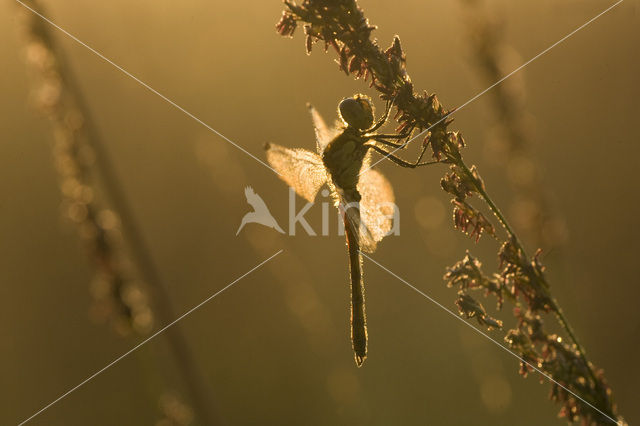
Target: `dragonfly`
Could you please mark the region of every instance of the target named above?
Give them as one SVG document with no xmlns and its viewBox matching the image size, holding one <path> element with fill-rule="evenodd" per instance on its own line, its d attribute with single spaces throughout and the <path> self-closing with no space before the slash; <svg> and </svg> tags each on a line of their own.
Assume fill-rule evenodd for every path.
<svg viewBox="0 0 640 426">
<path fill-rule="evenodd" d="M 387 120 L 394 100 L 388 100 L 383 116 L 376 122 L 373 103 L 367 95 L 357 94 L 342 100 L 338 106 L 338 119 L 332 127 L 328 126 L 314 107 L 308 104 L 316 137 L 316 152 L 300 148 L 292 149 L 269 143 L 265 145 L 267 161 L 279 175 L 296 193 L 310 202 L 314 201 L 319 190 L 325 184 L 329 187 L 333 200 L 343 219 L 349 260 L 350 282 L 350 317 L 351 339 L 356 364 L 359 368 L 367 357 L 368 337 L 365 305 L 362 257 L 361 251 L 369 253 L 375 251 L 377 245 L 391 230 L 394 205 L 394 194 L 390 183 L 381 173 L 371 167 L 371 154 L 376 151 L 400 166 L 412 168 L 433 163 L 421 161 L 427 147 L 424 146 L 416 162 L 408 162 L 394 154 L 395 150 L 404 148 L 410 140 L 413 128 L 397 134 L 375 133 Z"/>
</svg>

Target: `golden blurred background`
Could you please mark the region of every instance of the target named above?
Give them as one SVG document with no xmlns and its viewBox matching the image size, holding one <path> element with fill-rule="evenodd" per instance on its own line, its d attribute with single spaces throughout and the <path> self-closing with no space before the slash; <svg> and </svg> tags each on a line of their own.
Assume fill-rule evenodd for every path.
<svg viewBox="0 0 640 426">
<path fill-rule="evenodd" d="M 53 32 L 85 97 L 120 182 L 167 289 L 176 315 L 187 311 L 280 249 L 285 251 L 180 322 L 219 417 L 227 425 L 427 424 L 440 425 L 561 425 L 556 406 L 547 400 L 549 385 L 534 374 L 521 379 L 516 360 L 369 261 L 365 261 L 370 347 L 364 368 L 356 369 L 349 341 L 347 256 L 342 236 L 310 237 L 299 227 L 294 238 L 254 224 L 234 235 L 248 207 L 243 189 L 250 185 L 265 200 L 279 224 L 287 230 L 288 191 L 272 172 L 58 31 Z M 631 425 L 640 420 L 637 353 L 640 348 L 637 199 L 640 44 L 638 1 L 627 0 L 505 82 L 529 145 L 514 160 L 504 150 L 505 124 L 497 113 L 492 92 L 455 114 L 453 129 L 462 130 L 469 145 L 464 154 L 479 170 L 498 203 L 508 211 L 531 253 L 540 243 L 552 288 L 595 364 L 604 369 L 621 413 Z M 54 164 L 52 127 L 34 108 L 33 80 L 25 66 L 24 9 L 11 0 L 0 4 L 0 63 L 2 67 L 0 115 L 0 378 L 0 424 L 17 424 L 149 336 L 148 332 L 123 334 L 96 320 L 95 274 L 73 222 L 63 213 L 60 181 Z M 293 40 L 280 37 L 273 28 L 283 10 L 281 1 L 226 2 L 114 1 L 100 3 L 71 0 L 43 3 L 52 20 L 262 160 L 264 142 L 313 149 L 314 138 L 305 103 L 311 101 L 328 120 L 333 120 L 338 100 L 357 92 L 373 93 L 365 84 L 339 74 L 333 53 L 323 54 L 320 45 L 307 57 L 300 29 Z M 459 105 L 491 84 L 478 59 L 478 24 L 486 20 L 498 24 L 502 76 L 611 5 L 604 1 L 457 2 L 361 0 L 383 47 L 398 33 L 408 57 L 407 67 L 417 89 L 435 92 L 447 108 Z M 401 235 L 385 239 L 373 258 L 452 310 L 456 292 L 446 288 L 441 275 L 470 248 L 489 272 L 497 268 L 496 243 L 487 237 L 476 244 L 452 228 L 447 196 L 438 188 L 444 168 L 409 170 L 382 163 L 380 168 L 392 182 L 401 214 Z M 187 424 L 192 418 L 188 393 L 162 334 L 32 420 L 33 425 L 122 425 Z M 527 229 L 527 215 L 533 208 L 510 181 L 535 183 L 550 218 L 545 229 Z M 322 213 L 316 204 L 306 217 L 318 231 Z M 155 317 L 154 330 L 165 325 Z M 500 317 L 511 317 L 508 306 Z"/>
</svg>

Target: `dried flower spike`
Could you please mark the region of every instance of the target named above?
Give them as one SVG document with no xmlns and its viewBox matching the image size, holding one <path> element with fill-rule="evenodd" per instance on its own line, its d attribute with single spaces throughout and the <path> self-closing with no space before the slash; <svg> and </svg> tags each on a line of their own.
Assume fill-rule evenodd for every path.
<svg viewBox="0 0 640 426">
<path fill-rule="evenodd" d="M 587 360 L 585 351 L 578 342 L 561 309 L 551 295 L 539 257 L 529 260 L 517 236 L 500 210 L 490 197 L 475 167 L 468 167 L 460 151 L 466 144 L 460 134 L 447 130 L 453 120 L 434 94 L 416 94 L 406 68 L 406 55 L 397 36 L 387 50 L 382 50 L 371 36 L 373 29 L 355 0 L 304 0 L 299 5 L 285 0 L 287 19 L 302 22 L 312 30 L 306 33 L 312 42 L 321 41 L 337 50 L 340 69 L 347 74 L 371 79 L 369 84 L 386 100 L 393 99 L 397 110 L 398 132 L 428 130 L 430 134 L 423 140 L 423 148 L 431 147 L 433 159 L 454 166 L 441 182 L 443 189 L 454 197 L 454 225 L 477 239 L 484 231 L 497 237 L 495 229 L 488 219 L 466 201 L 473 193 L 484 201 L 506 231 L 507 237 L 499 252 L 501 270 L 490 279 L 478 274 L 475 263 L 469 258 L 449 269 L 445 277 L 449 284 L 471 289 L 481 283 L 493 293 L 510 297 L 518 307 L 514 312 L 519 320 L 518 328 L 507 332 L 506 341 L 522 358 L 521 370 L 525 375 L 529 369 L 527 363 L 534 365 L 567 389 L 552 385 L 552 398 L 563 405 L 561 413 L 571 421 L 579 420 L 586 424 L 612 424 L 618 417 L 603 375 Z M 487 318 L 482 305 L 462 290 L 456 301 L 462 314 L 469 317 Z M 572 343 L 568 344 L 543 331 L 540 314 L 554 313 Z"/>
</svg>

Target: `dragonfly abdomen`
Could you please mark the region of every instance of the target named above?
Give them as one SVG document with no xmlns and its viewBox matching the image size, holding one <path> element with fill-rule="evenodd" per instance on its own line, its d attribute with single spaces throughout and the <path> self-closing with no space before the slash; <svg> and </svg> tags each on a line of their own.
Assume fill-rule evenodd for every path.
<svg viewBox="0 0 640 426">
<path fill-rule="evenodd" d="M 345 216 L 345 228 L 349 255 L 350 273 L 351 307 L 350 318 L 352 347 L 354 351 L 355 360 L 358 367 L 362 365 L 367 355 L 367 348 L 368 338 L 366 320 L 364 292 L 364 283 L 362 271 L 362 257 L 360 253 L 357 235 L 351 227 L 346 223 L 349 219 Z"/>
</svg>

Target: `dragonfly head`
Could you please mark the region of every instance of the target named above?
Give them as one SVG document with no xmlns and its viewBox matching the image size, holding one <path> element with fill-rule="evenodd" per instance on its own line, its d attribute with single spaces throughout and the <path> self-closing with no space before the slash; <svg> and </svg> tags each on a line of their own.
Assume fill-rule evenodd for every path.
<svg viewBox="0 0 640 426">
<path fill-rule="evenodd" d="M 374 108 L 371 100 L 368 96 L 361 94 L 357 94 L 352 97 L 343 99 L 340 103 L 338 108 L 340 117 L 344 124 L 359 130 L 364 130 L 370 128 L 374 121 Z"/>
</svg>

